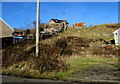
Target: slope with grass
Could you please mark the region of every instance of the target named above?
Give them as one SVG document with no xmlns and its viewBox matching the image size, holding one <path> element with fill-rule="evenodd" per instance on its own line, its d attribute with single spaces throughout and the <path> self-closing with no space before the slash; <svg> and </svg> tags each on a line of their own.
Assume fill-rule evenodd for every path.
<svg viewBox="0 0 120 84">
<path fill-rule="evenodd" d="M 106 80 L 117 80 L 118 65 L 117 61 L 118 53 L 118 47 L 114 45 L 114 44 L 110 42 L 114 39 L 112 33 L 112 32 L 116 30 L 117 29 L 111 28 L 107 28 L 105 23 L 104 25 L 99 25 L 91 27 L 85 28 L 77 28 L 79 29 L 69 28 L 68 30 L 57 35 L 41 41 L 40 44 L 40 50 L 39 57 L 35 57 L 35 43 L 33 42 L 28 42 L 30 41 L 10 47 L 3 52 L 3 73 L 6 74 L 12 74 L 21 76 L 26 77 L 41 78 L 60 79 L 69 78 L 71 77 L 76 78 L 87 79 Z M 105 72 L 103 70 L 110 72 L 104 75 Z M 101 76 L 97 73 L 101 73 L 102 75 Z M 92 71 L 90 72 L 89 73 L 89 68 Z M 93 75 L 93 77 L 92 78 L 89 76 Z M 112 24 L 108 24 L 106 25 L 110 25 Z M 115 25 L 117 24 L 113 24 L 111 25 Z M 32 46 L 32 47 L 29 46 L 33 45 Z"/>
</svg>

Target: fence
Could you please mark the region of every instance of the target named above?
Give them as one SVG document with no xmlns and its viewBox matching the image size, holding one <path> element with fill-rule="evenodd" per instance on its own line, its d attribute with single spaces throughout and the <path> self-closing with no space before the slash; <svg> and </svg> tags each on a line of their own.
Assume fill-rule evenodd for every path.
<svg viewBox="0 0 120 84">
<path fill-rule="evenodd" d="M 2 49 L 4 49 L 9 46 L 12 46 L 25 40 L 25 38 L 21 37 L 6 37 L 4 38 L 0 38 L 1 41 L 2 39 Z"/>
<path fill-rule="evenodd" d="M 6 48 L 8 46 L 13 45 L 13 37 L 6 37 L 4 38 L 0 38 L 0 39 L 2 42 L 2 49 Z"/>
</svg>

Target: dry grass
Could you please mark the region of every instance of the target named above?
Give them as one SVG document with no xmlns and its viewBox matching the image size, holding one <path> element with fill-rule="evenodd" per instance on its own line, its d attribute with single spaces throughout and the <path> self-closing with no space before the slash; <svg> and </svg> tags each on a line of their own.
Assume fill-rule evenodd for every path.
<svg viewBox="0 0 120 84">
<path fill-rule="evenodd" d="M 3 59 L 3 66 L 7 66 L 8 67 L 3 70 L 5 74 L 6 73 L 9 73 L 22 75 L 22 72 L 24 76 L 34 77 L 37 78 L 37 77 L 42 78 L 52 78 L 59 77 L 57 78 L 68 77 L 66 76 L 70 77 L 71 74 L 79 69 L 89 67 L 89 66 L 97 64 L 106 65 L 111 62 L 116 63 L 118 55 L 118 50 L 116 46 L 110 43 L 110 40 L 113 40 L 113 36 L 109 34 L 116 30 L 107 28 L 104 26 L 96 26 L 98 27 L 82 28 L 77 29 L 71 28 L 70 28 L 66 31 L 59 34 L 53 37 L 51 37 L 41 41 L 40 44 L 40 56 L 39 58 L 35 58 L 35 48 L 34 43 L 28 43 L 17 45 L 13 48 L 11 47 L 5 50 L 3 54 L 4 54 Z"/>
<path fill-rule="evenodd" d="M 78 29 L 73 28 L 69 28 L 67 31 L 57 35 L 58 36 L 56 36 L 52 38 L 47 39 L 41 42 L 45 43 L 49 43 L 52 44 L 57 40 L 63 37 L 74 36 L 83 38 L 92 39 L 98 40 L 99 39 L 104 39 L 105 41 L 109 41 L 113 39 L 114 39 L 112 35 L 112 31 L 113 32 L 117 29 L 115 28 L 116 29 L 112 28 L 107 28 L 106 26 L 102 25 L 98 25 L 96 28 L 96 26 L 85 28 L 76 28 Z"/>
</svg>

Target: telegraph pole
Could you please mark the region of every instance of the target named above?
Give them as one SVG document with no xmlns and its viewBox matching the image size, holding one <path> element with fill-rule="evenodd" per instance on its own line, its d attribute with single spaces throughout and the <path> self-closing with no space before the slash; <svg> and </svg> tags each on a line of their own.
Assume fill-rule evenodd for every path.
<svg viewBox="0 0 120 84">
<path fill-rule="evenodd" d="M 36 14 L 36 55 L 38 58 L 39 52 L 39 15 L 40 9 L 39 4 L 40 6 L 40 0 L 37 0 L 37 7 L 36 11 L 37 9 Z"/>
</svg>

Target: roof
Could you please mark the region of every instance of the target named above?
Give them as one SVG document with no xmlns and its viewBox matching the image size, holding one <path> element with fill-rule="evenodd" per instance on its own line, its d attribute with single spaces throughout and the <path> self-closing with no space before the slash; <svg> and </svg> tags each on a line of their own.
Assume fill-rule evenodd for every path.
<svg viewBox="0 0 120 84">
<path fill-rule="evenodd" d="M 54 19 L 49 19 L 52 20 L 56 23 L 60 23 L 65 22 L 68 24 L 69 24 L 66 20 L 62 20 Z"/>
<path fill-rule="evenodd" d="M 117 30 L 113 32 L 113 34 L 118 33 L 116 32 L 120 31 L 120 28 L 118 29 Z"/>
<path fill-rule="evenodd" d="M 0 31 L 3 31 L 1 32 L 0 33 L 0 38 L 7 37 L 13 36 L 12 35 L 12 34 L 14 31 L 14 29 L 9 25 L 1 18 L 0 19 L 0 25 L 1 23 L 0 27 Z"/>
</svg>

